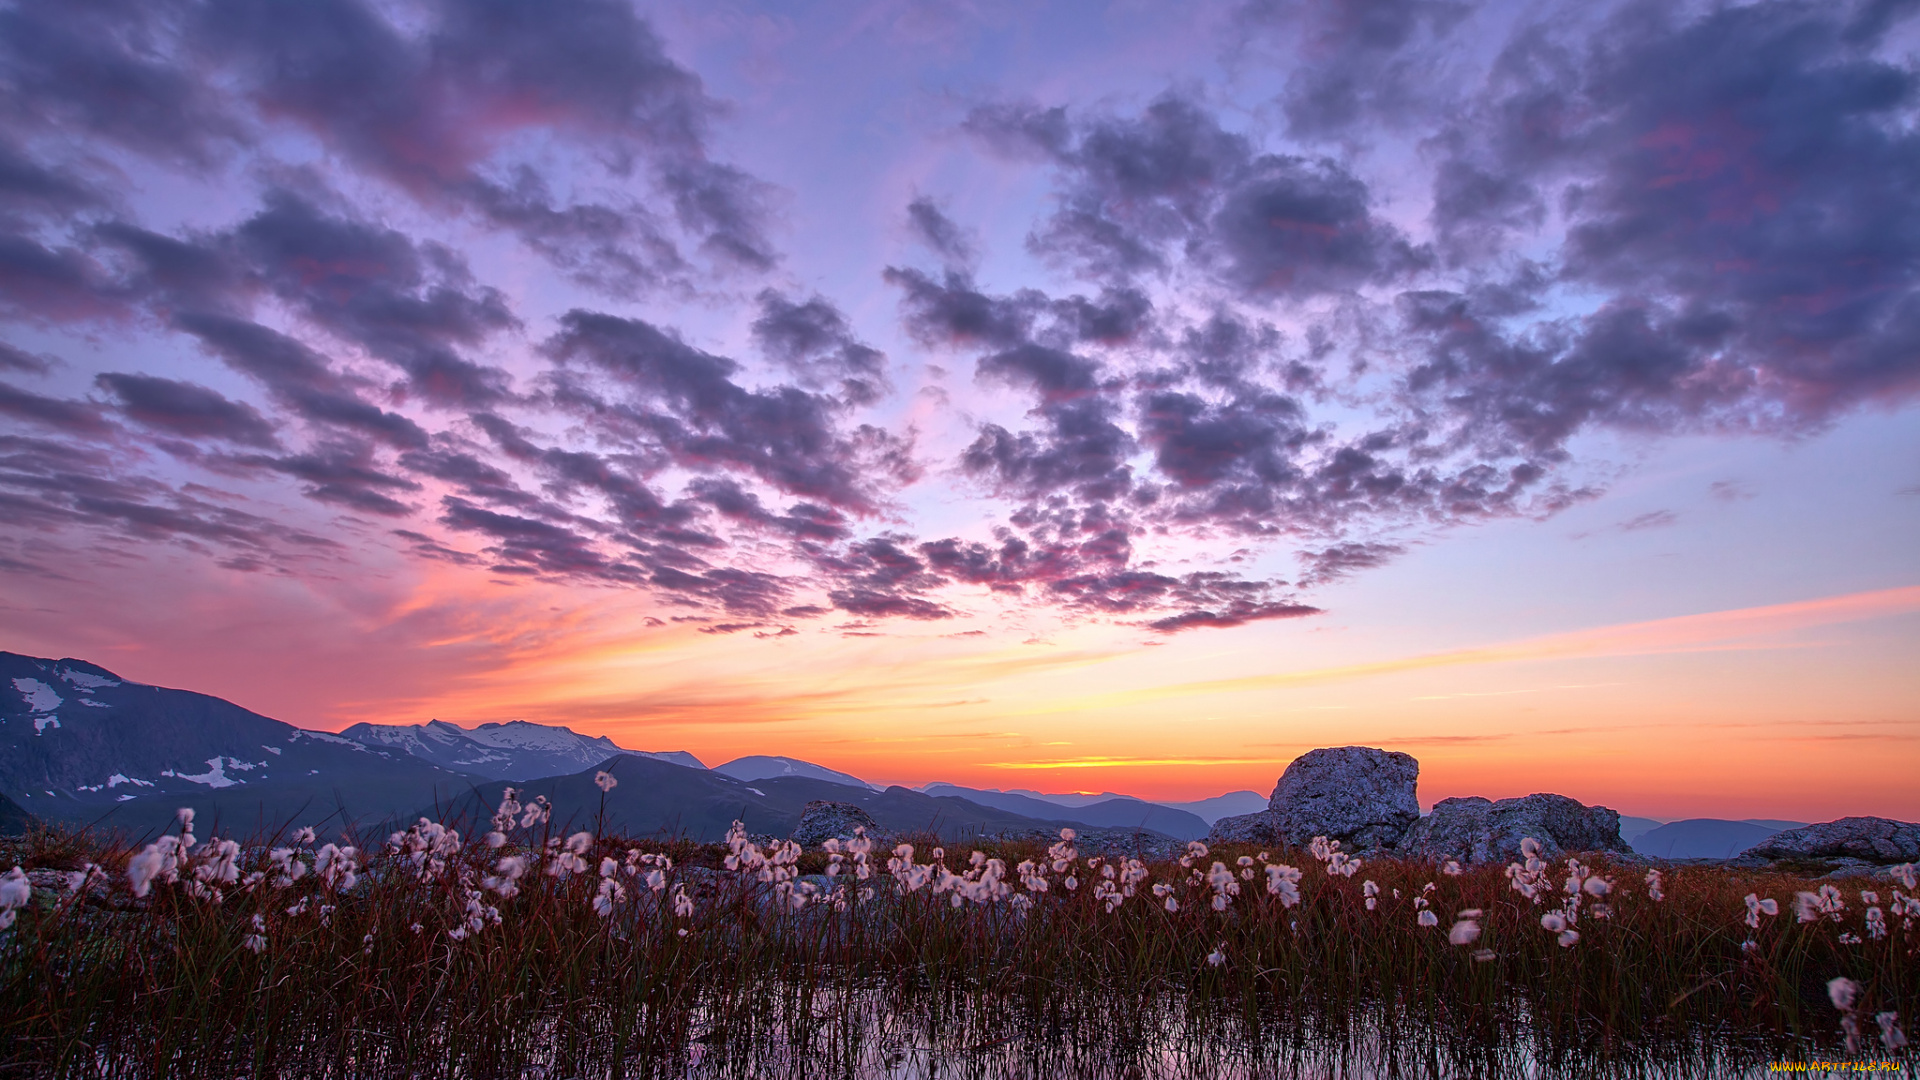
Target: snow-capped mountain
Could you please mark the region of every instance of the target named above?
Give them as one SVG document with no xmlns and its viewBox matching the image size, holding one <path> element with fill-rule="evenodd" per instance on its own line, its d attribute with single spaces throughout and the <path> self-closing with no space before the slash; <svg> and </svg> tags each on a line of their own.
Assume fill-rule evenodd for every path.
<svg viewBox="0 0 1920 1080">
<path fill-rule="evenodd" d="M 439 719 L 416 725 L 355 724 L 340 732 L 341 736 L 369 746 L 397 749 L 442 767 L 494 779 L 518 781 L 572 773 L 598 765 L 614 755 L 633 754 L 695 769 L 707 768 L 695 755 L 684 751 L 654 753 L 627 749 L 607 738 L 582 735 L 566 727 L 545 725 L 523 720 L 482 724 L 471 730 Z"/>
<path fill-rule="evenodd" d="M 0 652 L 0 790 L 36 817 L 147 830 L 169 823 L 178 807 L 193 807 L 205 822 L 224 814 L 228 825 L 242 832 L 296 813 L 313 820 L 341 814 L 352 819 L 409 811 L 471 784 L 474 779 L 390 749 L 374 748 L 327 733 L 307 731 L 207 695 L 134 683 L 103 667 L 76 659 L 53 660 Z"/>
<path fill-rule="evenodd" d="M 711 770 L 744 782 L 781 777 L 797 777 L 820 780 L 879 791 L 886 790 L 882 786 L 873 784 L 849 774 L 797 759 L 778 756 L 753 755 L 742 757 L 715 767 Z"/>
</svg>

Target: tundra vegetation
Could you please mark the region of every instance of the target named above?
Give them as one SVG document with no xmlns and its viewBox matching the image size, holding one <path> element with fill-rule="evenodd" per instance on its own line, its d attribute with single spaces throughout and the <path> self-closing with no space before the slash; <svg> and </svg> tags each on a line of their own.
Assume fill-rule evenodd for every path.
<svg viewBox="0 0 1920 1080">
<path fill-rule="evenodd" d="M 1893 867 L 1890 880 L 1832 882 L 1793 872 L 1701 866 L 1654 869 L 1595 856 L 1483 866 L 1358 859 L 1323 839 L 1302 850 L 1189 847 L 1179 858 L 1153 861 L 1081 853 L 1070 829 L 1056 842 L 942 848 L 934 837 L 832 839 L 813 849 L 734 831 L 723 846 L 558 830 L 547 806 L 509 795 L 472 837 L 428 819 L 384 837 L 323 839 L 313 827 L 246 841 L 195 835 L 190 813 L 166 837 L 136 848 L 43 830 L 0 852 L 21 865 L 0 880 L 0 1075 L 116 1077 L 365 1076 L 1279 1076 L 1302 1072 L 1420 1076 L 1760 1074 L 1769 1060 L 1853 1059 L 1913 1063 L 1901 1025 L 1920 1004 L 1920 905 L 1912 866 Z"/>
</svg>

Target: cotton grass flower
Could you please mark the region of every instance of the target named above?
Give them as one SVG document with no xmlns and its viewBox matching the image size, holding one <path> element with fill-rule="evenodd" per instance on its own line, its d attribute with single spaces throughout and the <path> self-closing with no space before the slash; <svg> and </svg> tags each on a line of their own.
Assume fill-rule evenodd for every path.
<svg viewBox="0 0 1920 1080">
<path fill-rule="evenodd" d="M 1836 977 L 1828 982 L 1827 986 L 1830 1000 L 1836 1009 L 1843 1013 L 1841 1024 L 1848 1053 L 1855 1054 L 1860 1053 L 1861 1043 L 1858 1021 L 1855 1012 L 1860 986 L 1847 977 Z"/>
<path fill-rule="evenodd" d="M 1795 902 L 1797 921 L 1804 924 L 1819 921 L 1824 917 L 1839 922 L 1846 905 L 1838 888 L 1831 885 L 1821 885 L 1817 892 L 1800 891 L 1796 893 Z"/>
<path fill-rule="evenodd" d="M 1285 909 L 1298 905 L 1302 900 L 1298 885 L 1302 878 L 1302 870 L 1283 864 L 1270 864 L 1265 867 L 1267 878 L 1267 891 L 1278 898 Z"/>
<path fill-rule="evenodd" d="M 1876 1014 L 1875 1021 L 1879 1027 L 1883 1044 L 1889 1052 L 1897 1051 L 1908 1046 L 1908 1040 L 1898 1023 L 1899 1018 L 1896 1011 L 1884 1011 Z"/>
<path fill-rule="evenodd" d="M 1456 915 L 1456 921 L 1449 931 L 1449 943 L 1456 946 L 1466 946 L 1476 941 L 1481 935 L 1480 919 L 1483 913 L 1481 909 L 1464 909 Z"/>
<path fill-rule="evenodd" d="M 1224 942 L 1216 946 L 1215 950 L 1209 953 L 1206 958 L 1207 963 L 1213 967 L 1219 967 L 1225 964 L 1226 959 Z"/>
<path fill-rule="evenodd" d="M 1778 915 L 1778 902 L 1771 898 L 1761 899 L 1757 894 L 1749 893 L 1744 899 L 1747 912 L 1744 923 L 1753 929 L 1759 927 L 1761 915 L 1772 916 Z"/>
<path fill-rule="evenodd" d="M 265 937 L 266 926 L 264 916 L 257 913 L 252 916 L 251 924 L 253 932 L 243 940 L 243 946 L 258 955 L 264 952 L 267 946 L 267 941 Z"/>
<path fill-rule="evenodd" d="M 1418 912 L 1416 923 L 1423 928 L 1437 927 L 1439 921 L 1437 916 L 1431 909 L 1423 909 Z"/>
<path fill-rule="evenodd" d="M 1887 928 L 1882 908 L 1875 906 L 1865 909 L 1865 924 L 1869 939 L 1878 940 L 1887 936 Z"/>
<path fill-rule="evenodd" d="M 1645 881 L 1649 898 L 1657 902 L 1664 901 L 1663 876 L 1661 871 L 1657 869 L 1650 869 L 1645 876 Z"/>
<path fill-rule="evenodd" d="M 10 928 L 16 920 L 16 909 L 26 907 L 31 901 L 32 887 L 23 869 L 17 865 L 0 879 L 0 931 Z"/>
</svg>

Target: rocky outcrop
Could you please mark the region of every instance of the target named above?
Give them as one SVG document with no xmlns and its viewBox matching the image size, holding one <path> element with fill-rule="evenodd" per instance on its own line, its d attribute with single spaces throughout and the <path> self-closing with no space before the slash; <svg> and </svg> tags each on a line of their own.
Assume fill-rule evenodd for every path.
<svg viewBox="0 0 1920 1080">
<path fill-rule="evenodd" d="M 1589 807 L 1563 795 L 1541 793 L 1494 801 L 1476 796 L 1440 800 L 1429 815 L 1415 823 L 1396 844 L 1395 856 L 1437 860 L 1451 859 L 1466 863 L 1501 863 L 1521 860 L 1521 841 L 1529 836 L 1540 842 L 1544 858 L 1551 860 L 1573 852 L 1607 852 L 1631 856 L 1631 850 L 1619 833 L 1619 813 L 1604 807 Z"/>
<path fill-rule="evenodd" d="M 1291 762 L 1278 782 L 1265 812 L 1221 818 L 1214 824 L 1209 840 L 1215 843 L 1271 843 L 1304 846 L 1320 835 L 1337 840 L 1353 851 L 1391 846 L 1420 817 L 1416 793 L 1419 765 L 1411 755 L 1366 747 L 1353 746 L 1313 750 Z"/>
<path fill-rule="evenodd" d="M 1116 828 L 1075 828 L 1076 836 L 1072 843 L 1081 856 L 1099 856 L 1111 859 L 1137 857 L 1150 861 L 1174 858 L 1186 852 L 1186 842 L 1151 830 Z M 1056 828 L 1037 827 L 1021 829 L 998 829 L 978 837 L 981 841 L 1018 842 L 1050 845 L 1061 839 Z M 963 842 L 952 850 L 962 850 L 967 846 Z"/>
<path fill-rule="evenodd" d="M 868 836 L 873 836 L 878 832 L 873 818 L 865 809 L 855 804 L 823 800 L 816 800 L 806 803 L 791 839 L 805 848 L 816 848 L 829 839 L 849 840 L 854 837 L 856 828 L 863 828 Z"/>
<path fill-rule="evenodd" d="M 1775 834 L 1743 853 L 1742 858 L 1781 859 L 1858 859 L 1877 864 L 1890 864 L 1920 860 L 1920 825 L 1880 817 L 1847 817 L 1831 822 L 1812 825 Z"/>
</svg>

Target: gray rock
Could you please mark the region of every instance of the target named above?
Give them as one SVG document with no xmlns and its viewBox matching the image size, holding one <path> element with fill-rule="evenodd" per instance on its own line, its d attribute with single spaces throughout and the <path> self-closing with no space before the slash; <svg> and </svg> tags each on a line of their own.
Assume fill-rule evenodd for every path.
<svg viewBox="0 0 1920 1080">
<path fill-rule="evenodd" d="M 1270 810 L 1264 810 L 1252 814 L 1227 816 L 1216 820 L 1212 826 L 1207 840 L 1208 844 L 1281 844 L 1279 816 Z"/>
<path fill-rule="evenodd" d="M 1831 822 L 1812 825 L 1775 834 L 1744 852 L 1742 856 L 1770 859 L 1832 859 L 1849 857 L 1877 864 L 1889 864 L 1920 860 L 1920 825 L 1880 817 L 1847 817 Z"/>
<path fill-rule="evenodd" d="M 1276 785 L 1266 811 L 1216 820 L 1209 838 L 1213 843 L 1280 843 L 1303 846 L 1319 835 L 1338 840 L 1349 850 L 1390 846 L 1420 817 L 1417 796 L 1418 762 L 1410 755 L 1367 747 L 1353 746 L 1312 750 L 1291 762 Z"/>
<path fill-rule="evenodd" d="M 1541 843 L 1543 859 L 1553 860 L 1574 852 L 1606 852 L 1621 856 L 1631 855 L 1631 850 L 1619 834 L 1619 814 L 1605 807 L 1589 807 L 1562 795 L 1540 793 L 1493 802 L 1481 797 L 1448 798 L 1436 804 L 1432 813 L 1409 828 L 1396 847 L 1402 856 L 1435 860 L 1452 859 L 1465 863 L 1498 863 L 1520 861 L 1522 839 L 1532 837 Z"/>
<path fill-rule="evenodd" d="M 874 836 L 878 831 L 874 820 L 866 810 L 856 804 L 823 800 L 815 800 L 806 804 L 791 839 L 805 848 L 816 848 L 829 839 L 849 840 L 854 837 L 856 828 L 864 828 L 868 836 Z"/>
</svg>

